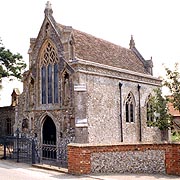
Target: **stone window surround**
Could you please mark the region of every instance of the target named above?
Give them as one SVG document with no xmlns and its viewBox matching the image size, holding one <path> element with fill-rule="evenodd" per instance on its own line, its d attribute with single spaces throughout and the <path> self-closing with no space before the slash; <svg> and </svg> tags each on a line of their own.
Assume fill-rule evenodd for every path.
<svg viewBox="0 0 180 180">
<path fill-rule="evenodd" d="M 126 123 L 131 123 L 135 122 L 135 114 L 134 116 L 135 110 L 135 102 L 133 96 L 134 95 L 130 92 L 129 94 L 128 92 L 128 95 L 126 99 L 125 105 L 126 119 Z"/>
<path fill-rule="evenodd" d="M 57 95 L 59 94 L 55 93 L 55 89 L 56 83 L 58 83 L 58 78 L 56 78 L 56 80 L 57 82 L 55 82 L 55 79 L 54 74 L 56 70 L 55 71 L 55 66 L 56 66 L 58 62 L 58 58 L 57 51 L 55 47 L 52 42 L 48 41 L 43 46 L 43 48 L 42 53 L 40 57 L 40 76 L 40 87 L 41 91 L 40 100 L 40 104 L 49 104 L 60 103 L 56 100 L 55 94 Z M 48 82 L 49 78 L 47 77 L 48 75 L 48 68 L 50 64 L 52 68 L 51 81 L 52 79 L 52 86 L 51 90 L 52 96 L 52 101 L 49 101 L 48 103 Z M 42 69 L 45 68 L 46 74 L 46 82 L 44 88 L 45 88 L 45 92 L 46 100 L 45 98 L 43 103 L 43 95 L 42 84 L 43 86 L 42 79 Z M 57 85 L 58 87 L 60 86 L 58 85 Z"/>
</svg>

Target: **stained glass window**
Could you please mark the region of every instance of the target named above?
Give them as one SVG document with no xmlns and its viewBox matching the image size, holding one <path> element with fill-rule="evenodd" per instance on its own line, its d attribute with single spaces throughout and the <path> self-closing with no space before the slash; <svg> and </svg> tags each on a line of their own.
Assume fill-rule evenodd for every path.
<svg viewBox="0 0 180 180">
<path fill-rule="evenodd" d="M 42 94 L 42 104 L 46 104 L 46 67 L 44 66 L 42 66 L 41 71 L 41 80 Z"/>
<path fill-rule="evenodd" d="M 42 104 L 46 104 L 47 103 L 49 104 L 54 103 L 58 103 L 58 64 L 58 57 L 57 52 L 50 42 L 48 42 L 44 50 L 43 51 L 41 58 L 41 65 L 40 63 L 41 69 L 41 90 Z"/>
<path fill-rule="evenodd" d="M 58 103 L 58 64 L 56 64 L 58 63 L 54 64 L 54 103 Z"/>
<path fill-rule="evenodd" d="M 48 66 L 48 103 L 52 103 L 52 66 L 50 63 Z"/>
</svg>

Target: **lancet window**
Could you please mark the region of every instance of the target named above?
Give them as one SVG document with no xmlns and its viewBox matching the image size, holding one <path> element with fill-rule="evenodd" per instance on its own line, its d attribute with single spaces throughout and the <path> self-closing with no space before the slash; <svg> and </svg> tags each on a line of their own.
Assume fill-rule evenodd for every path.
<svg viewBox="0 0 180 180">
<path fill-rule="evenodd" d="M 41 62 L 40 66 L 41 70 L 41 100 L 42 104 L 47 104 L 58 103 L 59 99 L 58 94 L 58 86 L 59 88 L 58 81 L 58 57 L 56 49 L 53 46 L 50 42 L 48 42 L 45 47 L 42 54 L 41 58 Z"/>
<path fill-rule="evenodd" d="M 135 104 L 134 99 L 132 93 L 129 93 L 126 100 L 125 105 L 126 118 L 126 122 L 134 122 L 135 118 L 134 120 L 134 114 Z"/>
<path fill-rule="evenodd" d="M 6 130 L 8 135 L 11 135 L 12 131 L 11 120 L 12 119 L 8 118 L 6 120 Z"/>
</svg>

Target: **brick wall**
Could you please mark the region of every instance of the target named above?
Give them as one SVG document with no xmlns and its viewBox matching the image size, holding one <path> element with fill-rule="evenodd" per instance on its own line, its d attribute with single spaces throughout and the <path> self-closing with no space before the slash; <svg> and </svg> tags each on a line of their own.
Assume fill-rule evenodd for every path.
<svg viewBox="0 0 180 180">
<path fill-rule="evenodd" d="M 123 172 L 146 173 L 165 173 L 175 175 L 180 175 L 180 144 L 151 144 L 117 145 L 98 145 L 100 146 L 77 144 L 70 144 L 68 147 L 68 172 L 71 174 L 79 174 L 102 173 L 119 173 Z M 123 165 L 117 165 L 121 163 Z"/>
</svg>

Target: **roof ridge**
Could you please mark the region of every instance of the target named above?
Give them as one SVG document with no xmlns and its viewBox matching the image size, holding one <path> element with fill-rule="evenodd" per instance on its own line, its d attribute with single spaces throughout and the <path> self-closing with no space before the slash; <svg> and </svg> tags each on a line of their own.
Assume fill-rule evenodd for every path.
<svg viewBox="0 0 180 180">
<path fill-rule="evenodd" d="M 131 50 L 131 49 L 124 47 L 118 44 L 114 43 L 102 38 L 100 38 L 96 36 L 89 33 L 85 32 L 72 28 L 74 30 L 84 34 L 90 36 L 94 38 L 102 41 L 106 43 L 114 45 L 119 47 L 122 48 L 129 50 Z"/>
<path fill-rule="evenodd" d="M 119 67 L 123 69 L 126 69 L 147 74 L 142 59 L 140 60 L 139 58 L 132 49 L 127 48 L 123 47 L 122 46 L 111 42 L 102 38 L 97 37 L 94 35 L 76 29 L 71 27 L 72 26 L 67 26 L 57 23 L 57 25 L 62 31 L 72 33 L 74 38 L 74 46 L 75 52 L 74 56 L 77 58 L 89 60 L 90 61 L 108 65 L 115 67 Z"/>
<path fill-rule="evenodd" d="M 102 38 L 100 38 L 95 35 L 93 35 L 89 33 L 76 29 L 71 26 L 67 26 L 59 23 L 57 23 L 57 25 L 64 29 L 66 27 L 72 27 L 73 32 L 74 31 L 77 31 L 78 33 L 82 33 L 82 34 L 90 36 L 94 38 L 102 41 L 106 43 L 111 44 L 114 46 L 114 45 L 120 47 L 120 48 L 124 48 L 124 49 L 132 51 L 131 49 L 124 47 L 118 44 L 114 43 Z"/>
</svg>

